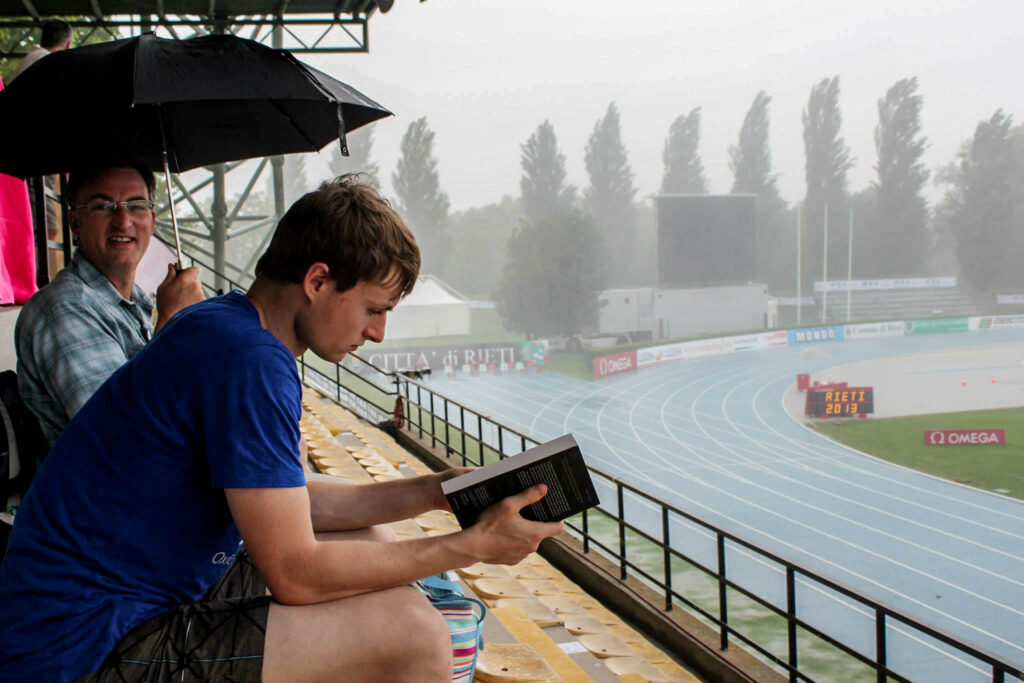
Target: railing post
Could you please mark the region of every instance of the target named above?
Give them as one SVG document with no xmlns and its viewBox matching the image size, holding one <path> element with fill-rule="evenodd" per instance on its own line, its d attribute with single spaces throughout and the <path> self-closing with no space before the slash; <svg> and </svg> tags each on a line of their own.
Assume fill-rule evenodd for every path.
<svg viewBox="0 0 1024 683">
<path fill-rule="evenodd" d="M 429 390 L 430 402 L 430 416 L 431 424 L 430 422 L 431 445 L 432 448 L 436 446 L 436 431 L 434 407 L 434 392 Z"/>
<path fill-rule="evenodd" d="M 340 403 L 341 401 L 341 368 L 340 363 L 335 363 L 335 373 L 336 375 L 335 380 L 337 401 Z"/>
<path fill-rule="evenodd" d="M 445 447 L 446 455 L 450 456 L 452 449 L 450 445 L 450 432 L 449 409 L 449 402 L 446 396 L 444 399 L 444 412 L 445 434 Z"/>
<path fill-rule="evenodd" d="M 662 526 L 664 549 L 663 547 L 664 567 L 665 599 L 665 611 L 671 611 L 673 607 L 672 600 L 672 569 L 670 543 L 669 511 L 667 507 L 662 506 Z"/>
<path fill-rule="evenodd" d="M 620 580 L 624 580 L 627 578 L 626 555 L 626 534 L 624 506 L 624 490 L 621 483 L 617 483 L 617 498 L 619 517 L 619 541 L 620 551 L 619 555 L 620 559 Z"/>
<path fill-rule="evenodd" d="M 421 387 L 417 384 L 417 417 L 419 437 L 421 440 L 423 436 L 423 427 L 422 404 L 422 398 Z"/>
<path fill-rule="evenodd" d="M 788 621 L 787 627 L 788 635 L 788 662 L 791 667 L 789 679 L 794 683 L 798 680 L 797 674 L 798 666 L 798 645 L 796 617 L 795 572 L 792 566 L 786 566 L 787 611 Z"/>
<path fill-rule="evenodd" d="M 586 508 L 582 513 L 583 548 L 584 555 L 585 554 L 589 553 L 589 536 L 588 515 L 588 511 Z"/>
<path fill-rule="evenodd" d="M 721 624 L 720 629 L 720 649 L 725 650 L 728 648 L 728 619 L 727 596 L 727 589 L 725 581 L 726 575 L 725 538 L 721 532 L 716 532 L 717 543 L 718 565 L 719 601 L 719 616 Z"/>
<path fill-rule="evenodd" d="M 876 661 L 879 666 L 876 669 L 876 680 L 880 683 L 886 683 L 887 677 L 884 671 L 887 665 L 887 649 L 885 628 L 885 614 L 880 608 L 876 608 Z"/>
<path fill-rule="evenodd" d="M 502 458 L 504 449 L 503 448 L 503 438 L 502 427 L 499 423 L 498 428 L 498 448 L 499 460 Z"/>
<path fill-rule="evenodd" d="M 479 456 L 480 461 L 479 463 L 481 467 L 485 465 L 484 454 L 483 422 L 483 417 L 478 412 L 477 417 Z"/>
<path fill-rule="evenodd" d="M 405 421 L 408 431 L 412 432 L 412 424 L 411 419 L 412 415 L 410 398 L 411 394 L 410 387 L 410 382 L 406 379 L 404 383 L 405 389 L 405 404 L 407 413 Z"/>
<path fill-rule="evenodd" d="M 459 407 L 460 411 L 460 422 L 461 444 L 461 453 L 463 466 L 467 465 L 466 440 L 465 409 L 460 403 Z"/>
</svg>

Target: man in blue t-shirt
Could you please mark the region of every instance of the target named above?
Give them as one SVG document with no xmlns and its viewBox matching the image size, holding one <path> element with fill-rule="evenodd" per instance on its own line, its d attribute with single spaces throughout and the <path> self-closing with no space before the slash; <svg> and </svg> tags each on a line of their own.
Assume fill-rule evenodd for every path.
<svg viewBox="0 0 1024 683">
<path fill-rule="evenodd" d="M 371 187 L 343 176 L 300 198 L 280 221 L 250 290 L 208 300 L 180 312 L 158 336 L 113 375 L 81 409 L 55 443 L 21 509 L 0 572 L 0 602 L 6 609 L 0 628 L 0 680 L 162 681 L 167 680 L 443 680 L 451 678 L 451 643 L 444 619 L 409 583 L 415 579 L 476 562 L 515 563 L 563 526 L 526 521 L 518 511 L 545 495 L 541 485 L 493 506 L 473 527 L 454 534 L 397 542 L 372 527 L 447 506 L 439 484 L 462 470 L 364 486 L 305 479 L 299 451 L 300 384 L 294 359 L 308 349 L 334 363 L 368 340 L 381 341 L 387 313 L 411 290 L 419 270 L 419 251 L 408 228 Z M 243 543 L 273 596 L 220 594 L 216 585 Z"/>
</svg>

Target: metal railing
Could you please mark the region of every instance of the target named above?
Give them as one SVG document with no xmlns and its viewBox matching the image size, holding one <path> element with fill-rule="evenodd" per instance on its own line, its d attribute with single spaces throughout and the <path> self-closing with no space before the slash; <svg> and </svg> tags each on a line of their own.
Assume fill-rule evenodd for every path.
<svg viewBox="0 0 1024 683">
<path fill-rule="evenodd" d="M 813 681 L 812 674 L 801 668 L 801 636 L 811 635 L 872 670 L 877 681 L 911 681 L 910 675 L 893 668 L 891 638 L 895 633 L 956 658 L 969 658 L 963 665 L 978 671 L 986 670 L 994 683 L 1004 683 L 1008 675 L 1024 680 L 1024 668 L 986 649 L 919 620 L 897 608 L 866 596 L 850 586 L 826 577 L 665 502 L 631 484 L 594 467 L 587 466 L 599 490 L 614 491 L 614 510 L 603 504 L 566 521 L 566 527 L 582 541 L 583 553 L 597 552 L 616 565 L 622 582 L 632 575 L 664 595 L 663 611 L 670 612 L 680 603 L 717 629 L 723 651 L 734 637 L 785 673 L 791 681 Z M 351 353 L 345 363 L 321 363 L 319 368 L 304 356 L 297 360 L 302 379 L 372 422 L 402 422 L 399 426 L 466 465 L 480 466 L 516 454 L 538 444 L 536 440 L 430 388 L 425 382 L 377 367 Z M 858 647 L 830 632 L 798 608 L 817 599 L 837 600 L 869 618 L 871 648 Z M 786 634 L 784 655 L 776 653 L 730 619 L 730 590 L 751 601 L 783 621 Z M 695 569 L 716 584 L 715 608 L 709 609 L 674 585 L 675 567 L 680 564 Z M 780 576 L 782 594 L 774 600 L 743 582 L 742 571 L 729 572 L 735 562 L 756 562 Z M 684 535 L 714 539 L 710 561 L 680 550 L 672 541 Z M 655 549 L 661 566 L 652 568 L 649 551 Z M 602 540 L 602 531 L 611 524 L 613 541 Z"/>
<path fill-rule="evenodd" d="M 1005 682 L 1007 675 L 1024 678 L 1024 668 L 993 652 L 919 620 L 905 612 L 763 548 L 741 536 L 711 524 L 597 468 L 587 466 L 599 489 L 614 491 L 614 507 L 604 504 L 567 521 L 566 525 L 582 542 L 584 553 L 596 551 L 617 565 L 620 581 L 632 575 L 664 595 L 663 611 L 669 612 L 680 603 L 718 630 L 720 648 L 726 649 L 734 638 L 783 671 L 791 681 L 813 681 L 812 675 L 801 668 L 801 639 L 816 638 L 872 670 L 877 681 L 910 681 L 911 674 L 894 669 L 891 641 L 896 634 L 933 651 L 937 648 L 962 661 L 965 667 L 987 671 L 995 683 Z M 430 388 L 425 382 L 374 367 L 395 389 L 388 392 L 404 404 L 401 428 L 438 447 L 464 464 L 478 466 L 516 454 L 539 443 L 532 438 Z M 870 648 L 856 647 L 841 636 L 828 632 L 824 623 L 802 613 L 798 606 L 824 600 L 841 603 L 868 618 Z M 752 601 L 785 622 L 785 654 L 776 653 L 730 618 L 730 597 L 732 592 Z M 675 570 L 679 564 L 693 568 L 716 584 L 716 606 L 710 610 L 672 584 Z M 778 575 L 781 590 L 776 600 L 764 596 L 772 590 L 756 590 L 742 581 L 741 572 L 730 573 L 731 561 L 759 563 Z M 713 539 L 712 561 L 682 551 L 673 544 L 673 530 L 692 536 L 696 534 Z M 594 527 L 614 525 L 613 541 L 604 540 Z M 653 548 L 660 557 L 660 566 L 652 570 L 649 551 Z M 656 512 L 641 521 L 639 509 Z"/>
</svg>

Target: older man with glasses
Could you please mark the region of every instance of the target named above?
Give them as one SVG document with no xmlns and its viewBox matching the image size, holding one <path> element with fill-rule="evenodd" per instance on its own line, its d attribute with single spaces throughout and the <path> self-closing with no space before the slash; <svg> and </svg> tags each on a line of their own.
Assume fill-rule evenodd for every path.
<svg viewBox="0 0 1024 683">
<path fill-rule="evenodd" d="M 45 437 L 51 446 L 66 424 L 107 378 L 147 343 L 177 311 L 204 298 L 195 267 L 176 272 L 173 265 L 168 265 L 168 274 L 156 293 L 158 318 L 155 327 L 152 322 L 154 303 L 135 282 L 136 271 L 154 233 L 155 215 L 151 198 L 155 184 L 152 172 L 141 164 L 117 168 L 101 168 L 71 173 L 67 189 L 70 227 L 79 245 L 70 264 L 28 301 L 20 314 L 15 329 L 18 382 L 22 399 L 39 419 Z"/>
</svg>

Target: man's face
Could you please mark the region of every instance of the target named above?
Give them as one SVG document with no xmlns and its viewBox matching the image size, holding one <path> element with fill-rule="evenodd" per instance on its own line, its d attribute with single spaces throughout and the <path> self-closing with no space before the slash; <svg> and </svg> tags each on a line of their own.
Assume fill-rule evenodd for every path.
<svg viewBox="0 0 1024 683">
<path fill-rule="evenodd" d="M 321 358 L 333 362 L 340 362 L 347 353 L 356 350 L 367 341 L 381 342 L 384 337 L 387 313 L 398 303 L 399 293 L 393 285 L 387 286 L 360 280 L 352 289 L 342 292 L 337 291 L 333 280 L 326 280 L 314 296 L 307 316 L 301 316 L 299 333 L 308 348 Z"/>
<path fill-rule="evenodd" d="M 104 202 L 130 202 L 134 200 L 149 200 L 148 189 L 141 175 L 133 168 L 116 168 L 103 171 L 85 182 L 74 199 L 76 206 L 69 215 L 69 223 L 72 231 L 78 238 L 79 249 L 87 260 L 109 278 L 134 278 L 135 271 L 147 248 L 154 229 L 155 213 L 152 209 L 119 205 L 111 212 L 104 207 Z"/>
</svg>

